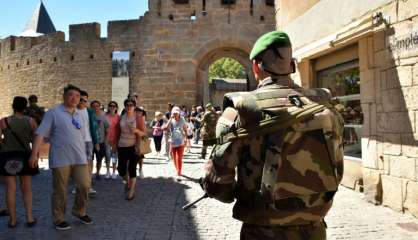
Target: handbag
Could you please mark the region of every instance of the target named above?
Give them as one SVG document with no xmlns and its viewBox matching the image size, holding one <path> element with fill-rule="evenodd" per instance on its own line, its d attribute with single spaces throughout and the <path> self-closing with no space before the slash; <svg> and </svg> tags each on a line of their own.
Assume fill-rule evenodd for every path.
<svg viewBox="0 0 418 240">
<path fill-rule="evenodd" d="M 135 150 L 136 154 L 140 156 L 140 155 L 144 155 L 152 152 L 151 147 L 151 141 L 148 137 L 144 136 L 142 137 L 138 137 L 135 146 Z"/>
<path fill-rule="evenodd" d="M 18 173 L 23 173 L 29 175 L 33 175 L 39 173 L 39 167 L 33 168 L 29 168 L 29 159 L 31 156 L 31 150 L 27 150 L 22 140 L 18 136 L 11 128 L 9 125 L 7 118 L 6 117 L 5 122 L 7 127 L 10 131 L 13 136 L 24 149 L 26 149 L 25 151 L 14 151 L 4 152 L 0 153 L 0 171 L 2 175 L 10 176 L 14 176 L 20 174 Z"/>
</svg>

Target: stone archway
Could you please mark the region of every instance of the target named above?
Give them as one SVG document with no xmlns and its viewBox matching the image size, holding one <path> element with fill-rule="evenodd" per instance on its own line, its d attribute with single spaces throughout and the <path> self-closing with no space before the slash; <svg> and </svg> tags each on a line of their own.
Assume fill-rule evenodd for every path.
<svg viewBox="0 0 418 240">
<path fill-rule="evenodd" d="M 205 49 L 206 51 L 198 53 L 201 56 L 195 56 L 194 60 L 197 67 L 196 74 L 197 96 L 197 103 L 205 103 L 209 101 L 209 68 L 212 63 L 224 57 L 231 58 L 239 62 L 244 68 L 247 74 L 250 85 L 250 89 L 255 89 L 256 85 L 255 77 L 252 72 L 252 65 L 249 59 L 249 50 L 251 45 L 247 43 L 241 43 L 240 42 L 241 46 L 237 46 L 237 42 L 234 42 L 234 44 L 219 46 L 213 48 L 208 50 L 207 46 Z"/>
</svg>

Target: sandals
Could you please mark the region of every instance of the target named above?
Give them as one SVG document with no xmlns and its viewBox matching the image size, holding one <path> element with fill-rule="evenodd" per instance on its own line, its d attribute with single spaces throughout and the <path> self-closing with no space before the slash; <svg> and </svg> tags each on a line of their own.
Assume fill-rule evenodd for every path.
<svg viewBox="0 0 418 240">
<path fill-rule="evenodd" d="M 37 220 L 34 218 L 32 222 L 27 222 L 26 225 L 28 228 L 32 228 L 33 227 L 37 224 Z"/>
<path fill-rule="evenodd" d="M 32 227 L 36 226 L 37 222 L 37 221 L 34 217 L 33 221 L 25 223 L 27 224 L 25 225 L 29 228 L 33 228 Z M 12 223 L 9 219 L 8 224 L 8 228 L 11 228 L 12 229 L 17 227 L 18 223 L 17 220 L 13 225 Z"/>
<path fill-rule="evenodd" d="M 17 224 L 17 220 L 13 225 L 9 219 L 8 224 L 8 228 L 16 228 Z"/>
<path fill-rule="evenodd" d="M 135 198 L 135 194 L 134 194 L 131 196 L 128 195 L 130 194 L 127 194 L 125 199 L 128 201 L 130 201 L 134 199 Z"/>
</svg>

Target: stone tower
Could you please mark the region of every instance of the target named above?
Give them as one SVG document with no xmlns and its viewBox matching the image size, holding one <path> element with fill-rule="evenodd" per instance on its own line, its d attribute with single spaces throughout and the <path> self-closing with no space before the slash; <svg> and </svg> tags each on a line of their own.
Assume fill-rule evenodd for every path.
<svg viewBox="0 0 418 240">
<path fill-rule="evenodd" d="M 35 10 L 32 16 L 28 22 L 26 27 L 24 31 L 20 34 L 20 36 L 25 37 L 36 37 L 44 34 L 48 34 L 56 32 L 55 26 L 54 25 L 42 1 L 43 0 L 41 0 Z"/>
</svg>

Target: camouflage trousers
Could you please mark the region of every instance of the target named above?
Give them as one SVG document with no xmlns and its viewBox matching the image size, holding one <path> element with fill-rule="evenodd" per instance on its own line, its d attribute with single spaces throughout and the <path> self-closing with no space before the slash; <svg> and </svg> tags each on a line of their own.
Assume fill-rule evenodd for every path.
<svg viewBox="0 0 418 240">
<path fill-rule="evenodd" d="M 259 226 L 251 225 L 244 223 L 242 227 L 241 232 L 240 239 L 243 240 L 306 240 L 326 240 L 326 225 L 324 221 L 319 223 L 310 225 L 290 226 Z"/>
</svg>

